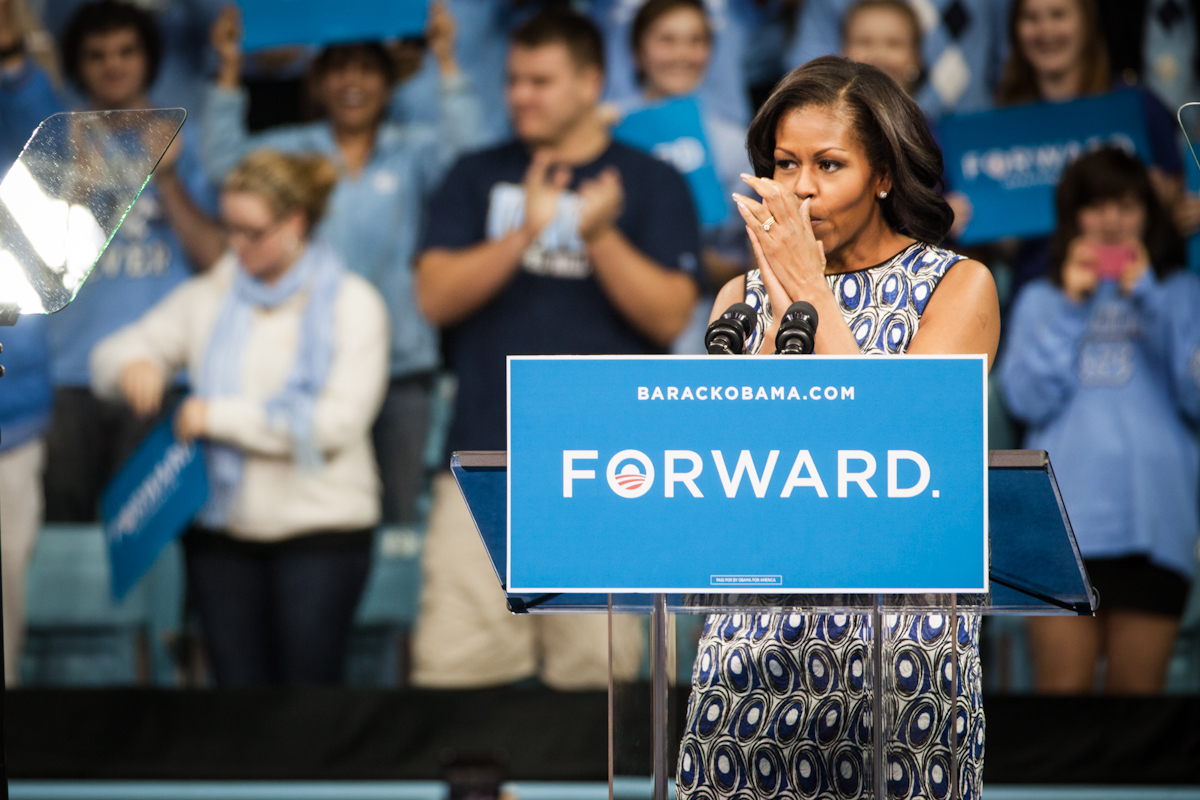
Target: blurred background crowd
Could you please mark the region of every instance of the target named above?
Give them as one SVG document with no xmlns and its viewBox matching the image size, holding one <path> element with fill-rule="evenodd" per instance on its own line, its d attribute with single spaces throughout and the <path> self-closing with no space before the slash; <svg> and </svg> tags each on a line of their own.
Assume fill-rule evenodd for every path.
<svg viewBox="0 0 1200 800">
<path fill-rule="evenodd" d="M 754 265 L 730 192 L 744 190 L 746 126 L 781 76 L 811 58 L 832 53 L 877 66 L 912 95 L 935 133 L 951 116 L 1013 105 L 1053 104 L 1133 88 L 1145 121 L 1151 159 L 1100 148 L 1063 171 L 1052 235 L 959 248 L 989 265 L 1000 289 L 1006 335 L 992 382 L 991 447 L 1048 449 L 1104 611 L 1095 619 L 988 620 L 984 682 L 992 689 L 1122 693 L 1200 689 L 1200 606 L 1191 593 L 1200 518 L 1200 285 L 1189 269 L 1189 241 L 1200 228 L 1200 197 L 1187 188 L 1190 154 L 1174 109 L 1200 97 L 1200 1 L 1164 0 L 436 0 L 421 38 L 244 51 L 240 12 L 218 0 L 0 0 L 0 162 L 12 162 L 39 121 L 56 111 L 185 107 L 189 119 L 75 301 L 55 316 L 25 318 L 3 333 L 6 376 L 0 383 L 0 489 L 6 682 L 39 685 L 138 683 L 181 686 L 340 683 L 465 688 L 537 680 L 564 690 L 606 685 L 606 621 L 599 617 L 511 617 L 447 467 L 452 450 L 504 449 L 504 356 L 547 353 L 699 353 L 715 290 Z M 210 443 L 210 502 L 125 601 L 111 600 L 99 506 L 104 488 L 150 430 L 168 418 L 180 438 Z M 701 215 L 678 166 L 687 154 L 647 154 L 614 141 L 612 129 L 633 113 L 679 97 L 694 99 L 727 209 Z M 617 673 L 630 678 L 645 670 L 642 624 L 633 617 L 617 623 Z M 680 676 L 688 676 L 700 619 L 679 620 Z M 977 214 L 964 193 L 949 192 L 959 236 Z"/>
</svg>

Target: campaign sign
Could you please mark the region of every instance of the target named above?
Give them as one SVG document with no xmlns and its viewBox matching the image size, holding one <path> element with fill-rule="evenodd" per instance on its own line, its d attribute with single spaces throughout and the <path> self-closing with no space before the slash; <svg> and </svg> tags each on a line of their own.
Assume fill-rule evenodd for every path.
<svg viewBox="0 0 1200 800">
<path fill-rule="evenodd" d="M 649 153 L 675 167 L 687 180 L 701 224 L 706 226 L 720 224 L 726 220 L 729 210 L 724 191 L 716 173 L 710 147 L 706 138 L 697 101 L 691 97 L 682 97 L 630 113 L 613 131 L 614 138 L 628 145 Z"/>
<path fill-rule="evenodd" d="M 154 562 L 163 548 L 183 532 L 207 499 L 208 487 L 202 452 L 195 442 L 185 445 L 176 441 L 171 426 L 171 419 L 167 419 L 156 427 L 139 446 L 105 490 L 101 500 L 101 515 L 110 555 L 113 597 L 121 600 Z"/>
<path fill-rule="evenodd" d="M 429 0 L 344 0 L 334 3 L 327 0 L 236 0 L 241 8 L 245 36 L 243 46 L 247 52 L 266 48 L 289 45 L 324 45 L 342 42 L 368 41 L 395 38 L 417 37 L 424 34 Z"/>
<path fill-rule="evenodd" d="M 967 194 L 974 209 L 971 220 L 960 240 L 965 245 L 984 243 L 1007 237 L 1030 237 L 1048 235 L 1055 226 L 1054 194 L 1063 169 L 1082 154 L 1103 146 L 1117 146 L 1137 155 L 1147 164 L 1152 161 L 1141 98 L 1134 90 L 1121 90 L 1105 95 L 1061 103 L 1042 103 L 948 117 L 939 124 L 949 189 Z"/>
<path fill-rule="evenodd" d="M 700 358 L 696 357 L 509 357 L 508 362 L 508 592 L 517 593 L 566 592 L 734 592 L 738 593 L 987 592 L 986 359 L 982 356 Z"/>
</svg>

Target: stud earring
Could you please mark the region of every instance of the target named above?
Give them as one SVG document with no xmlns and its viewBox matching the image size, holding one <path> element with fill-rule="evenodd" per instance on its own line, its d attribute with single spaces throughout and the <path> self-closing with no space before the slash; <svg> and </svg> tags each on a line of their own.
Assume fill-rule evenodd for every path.
<svg viewBox="0 0 1200 800">
<path fill-rule="evenodd" d="M 888 195 L 888 193 L 885 189 L 884 191 L 880 191 L 878 195 L 880 199 L 886 199 Z"/>
</svg>

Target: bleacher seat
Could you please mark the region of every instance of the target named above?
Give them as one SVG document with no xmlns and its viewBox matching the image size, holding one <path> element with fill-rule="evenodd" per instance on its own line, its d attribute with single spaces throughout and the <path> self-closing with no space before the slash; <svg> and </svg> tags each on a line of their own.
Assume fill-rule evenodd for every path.
<svg viewBox="0 0 1200 800">
<path fill-rule="evenodd" d="M 28 632 L 21 668 L 22 683 L 31 686 L 79 686 L 144 684 L 173 685 L 176 669 L 168 652 L 180 628 L 183 600 L 183 574 L 181 554 L 177 545 L 168 546 L 151 569 L 119 604 L 112 599 L 107 545 L 101 526 L 49 524 L 42 528 L 32 558 L 26 585 Z"/>
</svg>

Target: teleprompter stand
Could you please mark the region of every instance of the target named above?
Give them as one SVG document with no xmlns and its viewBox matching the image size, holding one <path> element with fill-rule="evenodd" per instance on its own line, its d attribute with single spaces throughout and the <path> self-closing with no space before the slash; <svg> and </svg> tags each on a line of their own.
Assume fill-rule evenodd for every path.
<svg viewBox="0 0 1200 800">
<path fill-rule="evenodd" d="M 889 731 L 895 723 L 890 672 L 883 667 L 889 647 L 885 624 L 888 614 L 914 612 L 945 615 L 956 637 L 960 613 L 1007 615 L 1092 615 L 1097 604 L 1046 452 L 1014 450 L 989 452 L 988 488 L 989 496 L 990 590 L 987 594 L 861 595 L 612 594 L 507 595 L 510 610 L 515 613 L 609 612 L 615 612 L 651 614 L 651 677 L 653 696 L 653 800 L 665 800 L 668 792 L 667 661 L 668 613 L 704 614 L 718 612 L 795 612 L 869 615 L 872 634 L 868 675 L 873 719 L 871 750 L 863 754 L 867 769 L 864 795 L 880 800 L 887 796 L 886 751 Z M 454 453 L 451 466 L 503 589 L 505 582 L 507 554 L 507 454 L 502 451 Z M 956 730 L 949 749 L 950 797 L 961 798 L 958 764 L 969 730 Z M 960 679 L 956 647 L 952 647 L 952 680 L 956 726 Z M 609 731 L 610 795 L 612 782 L 613 716 L 610 648 Z"/>
</svg>

